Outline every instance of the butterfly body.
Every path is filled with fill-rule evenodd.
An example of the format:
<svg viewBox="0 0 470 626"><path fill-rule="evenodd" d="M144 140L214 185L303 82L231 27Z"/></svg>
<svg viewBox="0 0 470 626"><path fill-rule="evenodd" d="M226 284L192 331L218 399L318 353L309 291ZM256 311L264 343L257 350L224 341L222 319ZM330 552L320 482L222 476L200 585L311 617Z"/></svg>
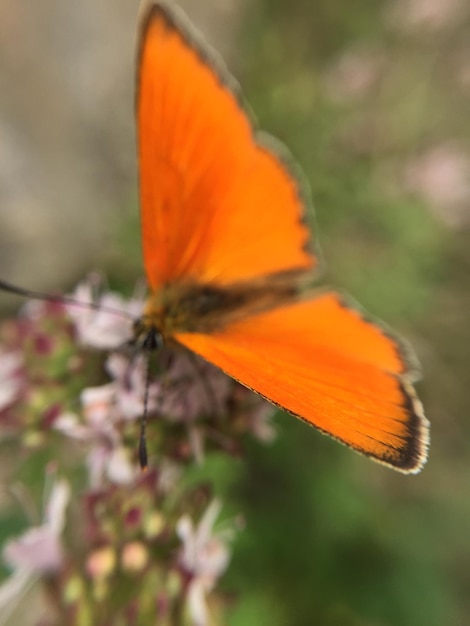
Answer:
<svg viewBox="0 0 470 626"><path fill-rule="evenodd" d="M405 473L419 471L427 457L428 424L412 386L418 369L410 348L382 325L374 322L346 297L334 291L310 289L321 262L309 243L309 232L303 217L309 204L307 192L287 151L257 131L246 110L236 82L172 2L146 1L143 6L139 39L136 106L142 233L145 270L151 294L136 332L170 343L179 344L204 358L278 406L360 452Z"/></svg>
<svg viewBox="0 0 470 626"><path fill-rule="evenodd" d="M164 337L169 337L178 332L193 332L210 333L221 329L238 320L270 309L298 298L298 289L292 281L284 277L273 277L272 280L254 281L226 286L191 284L174 284L156 291L147 301L143 317L146 326L158 329Z"/></svg>

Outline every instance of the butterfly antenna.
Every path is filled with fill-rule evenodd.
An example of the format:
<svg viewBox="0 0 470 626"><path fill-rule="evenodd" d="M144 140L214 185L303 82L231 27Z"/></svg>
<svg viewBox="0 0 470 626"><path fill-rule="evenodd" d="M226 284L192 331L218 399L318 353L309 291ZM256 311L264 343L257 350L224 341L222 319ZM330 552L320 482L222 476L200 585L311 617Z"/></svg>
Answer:
<svg viewBox="0 0 470 626"><path fill-rule="evenodd" d="M87 309L92 309L115 314L134 320L135 316L127 312L111 307L103 306L98 302L85 302L77 300L72 297L59 294L49 294L42 292L22 288L11 284L5 281L0 279L0 291L11 293L22 297L54 303L68 304Z"/></svg>
<svg viewBox="0 0 470 626"><path fill-rule="evenodd" d="M143 411L140 422L139 451L139 462L142 470L146 471L148 467L148 457L146 435L148 416L149 393L150 385L150 353L145 350L145 381Z"/></svg>

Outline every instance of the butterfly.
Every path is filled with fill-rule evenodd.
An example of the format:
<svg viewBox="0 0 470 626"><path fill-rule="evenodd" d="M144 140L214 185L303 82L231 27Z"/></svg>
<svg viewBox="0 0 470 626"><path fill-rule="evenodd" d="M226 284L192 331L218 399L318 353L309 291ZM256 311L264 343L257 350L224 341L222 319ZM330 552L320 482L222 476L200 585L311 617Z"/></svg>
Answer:
<svg viewBox="0 0 470 626"><path fill-rule="evenodd" d="M342 294L331 290L303 289L318 274L319 258L309 247L309 232L305 223L306 195L288 151L256 128L247 111L238 86L215 52L208 46L179 9L170 2L146 1L141 10L138 43L136 110L142 237L145 272L150 291L142 317L136 326L136 334L159 346L163 343L183 345L280 408L368 457L405 473L418 473L427 458L429 427L412 385L418 374L415 357L407 345L382 326L371 321Z"/></svg>

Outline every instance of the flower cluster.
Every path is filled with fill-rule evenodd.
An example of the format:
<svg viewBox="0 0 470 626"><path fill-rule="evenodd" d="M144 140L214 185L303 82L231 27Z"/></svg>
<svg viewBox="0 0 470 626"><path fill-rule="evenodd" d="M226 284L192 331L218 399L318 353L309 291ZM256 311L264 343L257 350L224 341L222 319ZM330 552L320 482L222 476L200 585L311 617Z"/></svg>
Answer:
<svg viewBox="0 0 470 626"><path fill-rule="evenodd" d="M184 487L184 473L214 451L239 455L246 433L268 442L273 437L268 406L214 367L186 351L164 348L150 364L152 374L146 387L146 358L129 349L133 322L142 309L142 298L125 299L114 293L97 294L97 278L91 276L68 299L46 302L27 302L17 319L5 321L0 327L0 442L5 442L11 476L17 477L25 467L33 466L36 470L45 457L54 461L54 479L41 522L5 544L3 559L13 572L0 589L0 610L8 613L25 589L40 579L59 623L78 624L191 624L198 626L212 623L224 603L215 586L229 563L229 533L213 531L221 507L206 486ZM147 390L147 440L150 456L148 472L142 473L137 463L137 439ZM37 623L55 623L47 612Z"/></svg>

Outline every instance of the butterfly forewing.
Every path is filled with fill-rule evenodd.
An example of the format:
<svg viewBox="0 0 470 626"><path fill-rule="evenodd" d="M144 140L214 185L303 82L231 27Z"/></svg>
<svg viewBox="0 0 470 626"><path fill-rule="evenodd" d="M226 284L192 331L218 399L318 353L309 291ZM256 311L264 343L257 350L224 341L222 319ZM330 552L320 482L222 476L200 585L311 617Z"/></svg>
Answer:
<svg viewBox="0 0 470 626"><path fill-rule="evenodd" d="M145 267L149 284L154 290L169 282L188 281L225 285L295 269L310 270L317 261L307 250L309 237L307 228L302 222L304 207L298 181L293 177L282 159L257 141L250 121L240 102L235 84L213 52L203 45L198 36L190 32L185 20L163 3L150 3L143 13L140 36L136 105L137 113L141 211Z"/></svg>

